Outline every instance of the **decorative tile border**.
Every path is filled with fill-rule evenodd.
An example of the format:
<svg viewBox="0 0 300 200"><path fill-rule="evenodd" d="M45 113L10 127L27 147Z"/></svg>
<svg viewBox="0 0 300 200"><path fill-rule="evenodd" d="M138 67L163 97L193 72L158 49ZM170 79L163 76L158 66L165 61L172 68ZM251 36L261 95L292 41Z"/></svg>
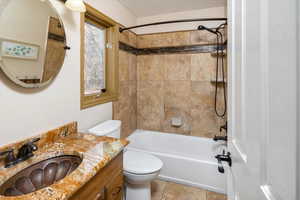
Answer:
<svg viewBox="0 0 300 200"><path fill-rule="evenodd" d="M160 54L169 54L188 53L208 53L213 52L217 50L217 45L213 44L209 45L192 45L173 47L168 47L148 48L136 48L129 45L125 43L121 42L119 42L119 49L133 54L136 55L141 55ZM227 47L224 44L222 47L223 49Z"/></svg>
<svg viewBox="0 0 300 200"><path fill-rule="evenodd" d="M123 42L119 42L119 49L130 53L136 55L138 55L138 48L132 47L132 46L127 44Z"/></svg>

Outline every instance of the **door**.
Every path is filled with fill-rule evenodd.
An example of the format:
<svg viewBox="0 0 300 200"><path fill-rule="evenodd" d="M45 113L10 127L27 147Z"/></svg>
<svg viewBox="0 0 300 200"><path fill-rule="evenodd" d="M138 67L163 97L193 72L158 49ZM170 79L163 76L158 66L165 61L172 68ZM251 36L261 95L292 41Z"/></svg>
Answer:
<svg viewBox="0 0 300 200"><path fill-rule="evenodd" d="M54 17L50 17L49 20L48 31L48 35L46 47L45 61L44 66L42 78L42 82L45 82L50 80L56 74L57 74L63 64L65 56L65 33L63 28L59 19Z"/></svg>
<svg viewBox="0 0 300 200"><path fill-rule="evenodd" d="M232 167L229 171L228 186L228 199L233 200L296 200L296 178L297 104L297 53L297 36L297 0L228 0L229 26L228 54L229 62L229 110L228 114L229 122L229 139L228 148L232 155L233 163Z"/></svg>

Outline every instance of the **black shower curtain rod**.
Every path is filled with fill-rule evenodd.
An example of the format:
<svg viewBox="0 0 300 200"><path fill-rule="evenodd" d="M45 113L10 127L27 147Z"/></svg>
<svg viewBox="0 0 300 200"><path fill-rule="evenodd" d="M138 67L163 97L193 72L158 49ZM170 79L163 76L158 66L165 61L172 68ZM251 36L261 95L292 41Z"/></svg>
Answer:
<svg viewBox="0 0 300 200"><path fill-rule="evenodd" d="M148 26L152 26L165 24L178 23L188 22L203 21L227 21L227 18L197 18L195 19L185 19L181 20L165 21L159 22L146 24L140 25L129 27L124 28L120 28L120 33L122 33L124 31L132 29L144 27Z"/></svg>

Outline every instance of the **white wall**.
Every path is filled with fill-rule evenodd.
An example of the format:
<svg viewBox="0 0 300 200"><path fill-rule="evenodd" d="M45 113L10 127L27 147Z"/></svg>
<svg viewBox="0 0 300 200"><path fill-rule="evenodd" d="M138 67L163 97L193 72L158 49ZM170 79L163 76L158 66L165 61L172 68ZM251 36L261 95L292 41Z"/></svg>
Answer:
<svg viewBox="0 0 300 200"><path fill-rule="evenodd" d="M121 4L116 0L85 0L85 2L86 2L106 15L112 18L113 19L117 22L125 26L132 26L136 24L137 22L137 18L131 11Z"/></svg>
<svg viewBox="0 0 300 200"><path fill-rule="evenodd" d="M297 165L298 163L297 170L298 175L297 184L297 199L300 199L300 163L300 133L299 135L300 127L300 68L299 70L300 62L300 3L298 0L298 10L297 8L298 14L298 33L297 31L298 39L298 46L297 50L298 56L298 92L298 117L297 115L298 119L298 141L297 148L298 146L297 157L298 160Z"/></svg>
<svg viewBox="0 0 300 200"><path fill-rule="evenodd" d="M6 144L18 140L52 129L72 121L79 121L79 130L84 130L102 121L107 120L112 118L112 104L108 103L80 111L80 14L67 10L61 2L56 0L50 0L57 9L61 16L66 29L67 40L68 44L71 48L67 53L64 65L57 77L49 87L33 92L31 90L19 88L13 84L4 76L3 72L0 72L0 127L0 145ZM135 16L115 0L88 0L87 2L91 5L120 23L128 26L136 24Z"/></svg>
<svg viewBox="0 0 300 200"><path fill-rule="evenodd" d="M11 0L1 0L0 3L0 18L3 14L3 11L7 6Z"/></svg>
<svg viewBox="0 0 300 200"><path fill-rule="evenodd" d="M220 7L210 8L198 10L193 10L189 11L172 13L160 15L146 17L138 18L137 23L140 24L144 24L163 21L176 20L181 19L204 18L218 18L222 17L222 18L227 16L226 9L227 11L226 6L224 7ZM216 22L192 22L190 23L181 23L162 25L154 26L150 26L142 28L134 29L138 34L145 34L149 33L166 32L176 31L187 30L192 30L197 29L198 26L202 24L203 25L210 27L216 27L220 22L214 23Z"/></svg>

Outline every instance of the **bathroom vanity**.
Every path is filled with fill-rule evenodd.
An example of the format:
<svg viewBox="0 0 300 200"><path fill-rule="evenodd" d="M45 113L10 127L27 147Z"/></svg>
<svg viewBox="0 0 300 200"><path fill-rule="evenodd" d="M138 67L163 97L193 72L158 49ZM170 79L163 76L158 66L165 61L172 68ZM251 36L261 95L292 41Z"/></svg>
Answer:
<svg viewBox="0 0 300 200"><path fill-rule="evenodd" d="M90 200L88 199L95 200L121 200L123 192L123 153L120 153L116 158L109 163L106 167L101 170L87 183L72 196L69 200L79 200L83 199Z"/></svg>
<svg viewBox="0 0 300 200"><path fill-rule="evenodd" d="M21 200L82 200L121 200L123 192L123 149L129 143L125 140L121 140L77 132L77 124L75 122L29 139L5 146L0 148L0 152L4 152L11 149L15 155L25 145L39 138L33 156L15 165L5 168L6 159L1 159L0 166L0 200L8 200L12 199Z"/></svg>

